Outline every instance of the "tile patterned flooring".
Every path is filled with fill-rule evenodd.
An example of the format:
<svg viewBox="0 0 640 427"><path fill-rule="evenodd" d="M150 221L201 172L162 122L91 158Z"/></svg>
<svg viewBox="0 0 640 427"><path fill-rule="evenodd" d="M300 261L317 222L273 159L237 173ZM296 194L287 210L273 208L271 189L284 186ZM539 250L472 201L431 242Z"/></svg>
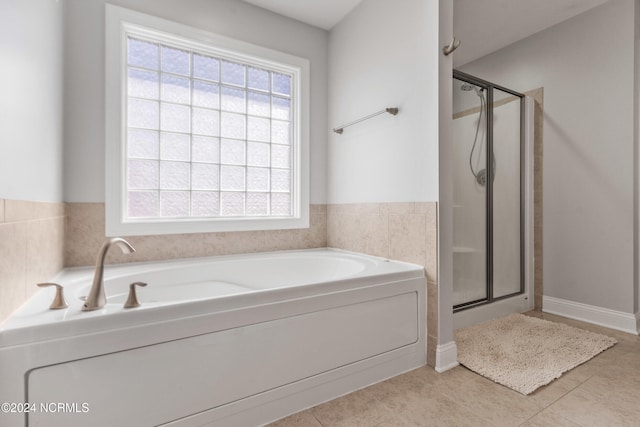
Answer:
<svg viewBox="0 0 640 427"><path fill-rule="evenodd" d="M518 393L484 378L460 366L441 374L428 367L423 367L298 413L271 424L270 427L397 426L519 426L525 427L626 426L640 426L640 337L557 316L539 312L528 312L529 315L567 324L614 337L619 341L615 346L563 375L559 379L527 396Z"/></svg>

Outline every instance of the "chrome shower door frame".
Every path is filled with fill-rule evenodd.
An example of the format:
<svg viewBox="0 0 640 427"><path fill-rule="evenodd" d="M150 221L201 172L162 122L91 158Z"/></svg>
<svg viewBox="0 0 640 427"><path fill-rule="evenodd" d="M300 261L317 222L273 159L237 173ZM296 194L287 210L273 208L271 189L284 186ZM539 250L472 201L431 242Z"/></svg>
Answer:
<svg viewBox="0 0 640 427"><path fill-rule="evenodd" d="M507 88L457 70L453 70L453 78L483 88L487 95L485 116L486 124L486 164L485 168L487 177L486 184L486 289L486 298L462 303L453 306L453 313L508 298L525 293L525 281L526 221L525 215L526 209L526 160L525 137L526 124L525 107L525 95ZM494 164L492 160L493 146L493 118L494 90L498 90L520 98L520 163L519 167L520 189L520 286L519 291L497 297L494 297L493 283L494 279L494 244L493 240L494 234L494 213L493 209L494 193L492 176L495 176Z"/></svg>

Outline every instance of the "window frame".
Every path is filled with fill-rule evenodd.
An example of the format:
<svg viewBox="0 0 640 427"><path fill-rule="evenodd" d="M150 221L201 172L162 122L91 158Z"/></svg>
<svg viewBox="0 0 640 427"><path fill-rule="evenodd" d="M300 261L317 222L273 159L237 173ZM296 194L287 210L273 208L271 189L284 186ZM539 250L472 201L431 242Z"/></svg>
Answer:
<svg viewBox="0 0 640 427"><path fill-rule="evenodd" d="M309 80L310 60L238 40L153 16L106 4L105 37L105 228L106 236L172 234L309 228L309 223ZM177 218L166 217L135 219L127 218L126 205L127 191L126 187L127 77L127 40L129 36L141 38L223 58L292 75L291 160L291 180L292 215L288 217L199 217Z"/></svg>

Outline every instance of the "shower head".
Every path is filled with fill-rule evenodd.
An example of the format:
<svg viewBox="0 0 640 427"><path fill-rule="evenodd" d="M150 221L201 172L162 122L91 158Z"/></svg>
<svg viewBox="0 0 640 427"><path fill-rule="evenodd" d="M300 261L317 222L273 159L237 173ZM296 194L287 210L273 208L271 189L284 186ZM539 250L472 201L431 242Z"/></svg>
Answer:
<svg viewBox="0 0 640 427"><path fill-rule="evenodd" d="M465 91L475 91L477 96L482 97L483 92L483 88L479 88L473 84L467 83L466 82L461 85L460 90Z"/></svg>

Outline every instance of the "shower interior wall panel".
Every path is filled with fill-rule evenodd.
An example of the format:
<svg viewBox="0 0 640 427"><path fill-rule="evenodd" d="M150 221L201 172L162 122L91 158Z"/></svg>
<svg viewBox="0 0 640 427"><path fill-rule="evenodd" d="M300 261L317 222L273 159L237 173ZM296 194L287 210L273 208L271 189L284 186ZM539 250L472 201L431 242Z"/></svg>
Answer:
<svg viewBox="0 0 640 427"><path fill-rule="evenodd" d="M453 129L454 143L453 150L454 168L453 185L454 202L453 206L454 222L453 252L454 256L453 264L454 268L454 290L453 305L486 298L486 288L485 284L486 276L486 188L477 183L470 170L469 159L474 143L474 138L478 124L479 110L475 108L466 113L459 114L454 121ZM480 129L474 152L476 156L470 161L477 170L482 169L486 163L486 144L484 140L486 133L484 123L480 123Z"/></svg>

